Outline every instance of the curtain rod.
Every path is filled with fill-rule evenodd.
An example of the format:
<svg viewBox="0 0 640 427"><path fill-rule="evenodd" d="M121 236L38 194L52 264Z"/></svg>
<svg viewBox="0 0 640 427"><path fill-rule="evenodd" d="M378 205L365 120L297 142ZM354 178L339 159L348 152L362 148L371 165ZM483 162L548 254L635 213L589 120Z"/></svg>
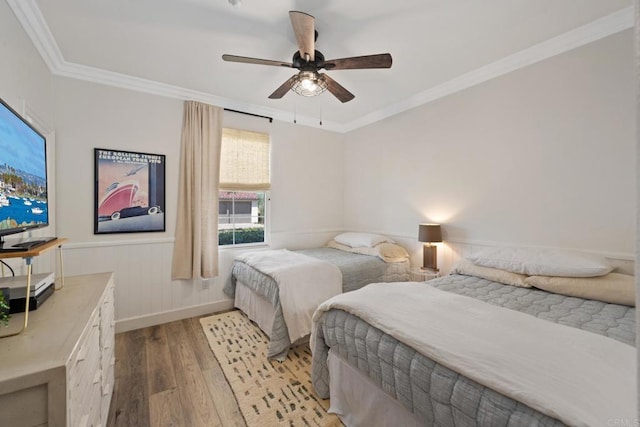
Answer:
<svg viewBox="0 0 640 427"><path fill-rule="evenodd" d="M271 123L273 122L273 118L268 116L260 115L252 113L245 112L232 109L224 108L225 111L227 111L242 114L251 116L256 117L267 119Z"/></svg>

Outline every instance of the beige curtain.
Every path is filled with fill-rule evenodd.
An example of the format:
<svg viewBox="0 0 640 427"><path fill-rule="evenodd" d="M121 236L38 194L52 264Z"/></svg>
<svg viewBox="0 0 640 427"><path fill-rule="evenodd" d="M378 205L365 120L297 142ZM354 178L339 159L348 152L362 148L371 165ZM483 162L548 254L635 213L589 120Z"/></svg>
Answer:
<svg viewBox="0 0 640 427"><path fill-rule="evenodd" d="M172 265L172 279L212 278L218 275L218 201L219 171L222 133L223 109L194 101L186 101L184 105L183 125L181 141L181 152L176 231Z"/></svg>

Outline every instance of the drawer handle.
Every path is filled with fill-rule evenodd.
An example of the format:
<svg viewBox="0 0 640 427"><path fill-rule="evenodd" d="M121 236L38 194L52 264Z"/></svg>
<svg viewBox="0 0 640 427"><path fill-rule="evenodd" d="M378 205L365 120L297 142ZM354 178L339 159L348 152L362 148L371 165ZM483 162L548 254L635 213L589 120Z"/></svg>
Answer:
<svg viewBox="0 0 640 427"><path fill-rule="evenodd" d="M103 387L103 391L102 395L105 396L109 395L111 390L111 384L107 384Z"/></svg>
<svg viewBox="0 0 640 427"><path fill-rule="evenodd" d="M85 360L89 349L83 346L78 353L78 356L76 362L80 362Z"/></svg>

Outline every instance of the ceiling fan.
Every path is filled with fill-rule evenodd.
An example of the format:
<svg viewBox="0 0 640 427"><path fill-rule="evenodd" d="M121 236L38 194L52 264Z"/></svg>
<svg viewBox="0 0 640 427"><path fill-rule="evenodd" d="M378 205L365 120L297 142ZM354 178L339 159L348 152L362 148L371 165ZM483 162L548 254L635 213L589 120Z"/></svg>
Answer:
<svg viewBox="0 0 640 427"><path fill-rule="evenodd" d="M314 17L306 13L297 11L290 11L289 15L298 45L298 51L295 52L291 63L278 61L231 55L225 54L221 56L224 61L294 68L300 71L290 78L272 93L268 98L273 99L281 99L290 89L302 96L317 96L327 90L344 103L352 100L355 96L325 73L320 73L320 69L333 70L390 68L392 64L392 58L389 53L325 60L324 55L315 49L315 42L318 34L315 30Z"/></svg>

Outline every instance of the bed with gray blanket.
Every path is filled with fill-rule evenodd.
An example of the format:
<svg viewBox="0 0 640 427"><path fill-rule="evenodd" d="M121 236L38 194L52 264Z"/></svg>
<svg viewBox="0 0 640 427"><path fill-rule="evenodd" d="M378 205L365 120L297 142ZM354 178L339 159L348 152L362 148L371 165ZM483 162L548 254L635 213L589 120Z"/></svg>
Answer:
<svg viewBox="0 0 640 427"><path fill-rule="evenodd" d="M246 263L236 259L233 265L231 279L224 288L224 292L234 299L236 307L241 309L252 320L269 336L270 340L268 357L272 359L283 360L291 346L287 327L280 302L278 285L272 277ZM378 257L354 253L327 247L292 251L328 262L338 267L342 275L342 293L361 288L367 284L375 282L392 282L409 280L409 272L410 266L408 258L401 262L386 262Z"/></svg>
<svg viewBox="0 0 640 427"><path fill-rule="evenodd" d="M367 396L376 389L400 404L400 411L410 414L416 425L481 426L558 426L566 423L496 391L461 374L428 357L347 311L334 308L314 316L314 328L310 344L313 354L312 381L317 394L322 398L330 398L330 376L329 361L333 355L354 369L356 376L365 377L371 388L357 395ZM608 342L624 343L623 347L635 346L635 308L628 306L556 294L533 288L510 286L477 277L455 274L428 281L424 286L430 286L446 292L471 297L489 304L510 309L550 322L575 328L605 337ZM634 377L633 371L626 374ZM384 284L388 288L394 284Z"/></svg>

